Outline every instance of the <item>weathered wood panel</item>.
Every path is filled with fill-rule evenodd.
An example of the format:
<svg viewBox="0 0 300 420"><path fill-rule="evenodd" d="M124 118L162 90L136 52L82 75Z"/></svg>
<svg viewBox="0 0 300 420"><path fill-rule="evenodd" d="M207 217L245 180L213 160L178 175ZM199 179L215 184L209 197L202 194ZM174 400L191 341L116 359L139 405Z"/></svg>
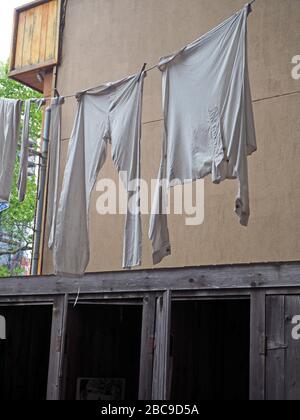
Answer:
<svg viewBox="0 0 300 420"><path fill-rule="evenodd" d="M51 1L49 4L48 18L47 25L46 51L45 56L45 61L53 60L56 56L57 40L57 26L58 22L57 5L57 1Z"/></svg>
<svg viewBox="0 0 300 420"><path fill-rule="evenodd" d="M18 17L16 20L17 28L14 29L17 32L15 45L14 45L11 70L21 71L22 69L43 64L48 62L57 60L59 17L59 12L60 0L49 0L32 6L31 8L18 9L16 13Z"/></svg>
<svg viewBox="0 0 300 420"><path fill-rule="evenodd" d="M44 30L42 26L42 13L34 13L33 30L32 36L31 57L31 64L35 63L39 63L41 38L41 35Z"/></svg>
<svg viewBox="0 0 300 420"><path fill-rule="evenodd" d="M170 375L170 345L171 323L171 291L165 291L162 296L157 299L156 317L155 340L154 362L153 375L153 379L152 400L162 401L170 399Z"/></svg>
<svg viewBox="0 0 300 420"><path fill-rule="evenodd" d="M292 322L293 318L300 315L300 296L285 296L285 325L286 333L285 331L286 349L285 383L285 400L292 401L300 401L300 340L295 340L292 335L292 331L295 326Z"/></svg>
<svg viewBox="0 0 300 420"><path fill-rule="evenodd" d="M153 363L154 348L155 328L155 316L156 302L155 295L149 294L144 298L143 311L142 333L141 346L140 376L139 391L139 399L144 401L151 400L152 394Z"/></svg>
<svg viewBox="0 0 300 420"><path fill-rule="evenodd" d="M300 288L300 263L290 263L288 264L259 264L235 266L224 266L193 268L182 268L158 270L141 270L105 273L87 274L81 282L81 295L96 293L123 293L155 291L159 292L168 290L177 291L213 291L230 290L234 294L244 290L250 294L251 290L273 288ZM34 296L68 294L77 296L79 278L69 278L50 276L36 276L38 277L0 279L0 296L5 297L30 295Z"/></svg>
<svg viewBox="0 0 300 420"><path fill-rule="evenodd" d="M43 29L40 36L40 45L39 62L45 62L46 60L46 51L47 33L47 29L49 8L49 4L47 3L43 5L42 6L42 27Z"/></svg>
<svg viewBox="0 0 300 420"><path fill-rule="evenodd" d="M56 297L54 300L53 307L52 327L50 349L49 370L48 377L47 400L59 400L61 396L62 384L63 363L65 343L68 302L68 295Z"/></svg>
<svg viewBox="0 0 300 420"><path fill-rule="evenodd" d="M259 290L257 291L253 291L251 295L251 313L250 317L251 321L250 323L251 327L250 338L250 400L265 400L265 381L266 349L266 315L265 313L266 299L264 290Z"/></svg>
<svg viewBox="0 0 300 420"><path fill-rule="evenodd" d="M300 400L300 340L296 340L292 335L292 331L295 326L292 321L294 316L300 316L300 296L286 295L271 297L267 297L267 329L268 335L267 358L266 385L267 392L266 397L269 400L293 400L291 401Z"/></svg>
<svg viewBox="0 0 300 420"><path fill-rule="evenodd" d="M18 39L17 42L17 48L18 50L19 41L22 45L22 58L21 67L25 67L30 65L32 64L31 59L31 51L32 41L34 26L34 10L32 9L25 12L25 21L24 38L22 39Z"/></svg>
<svg viewBox="0 0 300 420"><path fill-rule="evenodd" d="M285 369L285 352L284 348L285 342L285 296L269 296L266 300L266 321L267 343L266 379L266 400L284 400L285 396L285 377L284 373Z"/></svg>
<svg viewBox="0 0 300 420"><path fill-rule="evenodd" d="M14 54L16 55L11 59L14 61L14 67L18 68L22 66L23 50L24 39L25 27L26 17L24 13L17 18L15 20L17 27L15 30L17 33L15 41L15 47L14 45L15 50Z"/></svg>

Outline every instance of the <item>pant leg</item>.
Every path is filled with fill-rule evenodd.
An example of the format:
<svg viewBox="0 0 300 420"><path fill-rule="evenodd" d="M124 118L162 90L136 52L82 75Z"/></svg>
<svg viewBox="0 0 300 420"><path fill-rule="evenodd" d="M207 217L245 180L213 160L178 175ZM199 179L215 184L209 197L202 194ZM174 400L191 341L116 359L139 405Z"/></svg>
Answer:
<svg viewBox="0 0 300 420"><path fill-rule="evenodd" d="M31 105L32 101L30 99L25 101L25 105L24 118L22 136L21 150L20 163L20 168L18 181L19 197L19 201L22 202L24 201L26 193L27 184L29 152L29 135L30 113Z"/></svg>
<svg viewBox="0 0 300 420"><path fill-rule="evenodd" d="M54 242L56 218L58 202L58 193L59 171L60 165L61 131L61 124L62 106L64 102L64 98L56 98L51 105L51 122L50 127L49 150L49 158L48 162L49 168L48 197L47 224L50 231L48 246L52 249Z"/></svg>
<svg viewBox="0 0 300 420"><path fill-rule="evenodd" d="M111 117L112 145L112 151L113 159L118 171L126 174L122 179L128 196L126 222L125 225L123 249L123 268L130 268L141 265L142 257L142 231L140 205L140 184L141 170L140 165L141 153L140 148L141 132L142 104L144 73L128 81L118 89L114 98L114 110Z"/></svg>
<svg viewBox="0 0 300 420"><path fill-rule="evenodd" d="M152 242L153 256L153 264L155 265L160 263L163 259L171 254L171 247L169 234L167 212L168 192L166 176L166 140L164 140L162 155L162 159L158 176L158 178L154 196L154 200L151 211L149 233L149 238Z"/></svg>
<svg viewBox="0 0 300 420"><path fill-rule="evenodd" d="M0 101L0 201L8 202L10 196L13 180L13 175L14 171L19 134L19 130L21 114L22 101L16 100L1 100Z"/></svg>
<svg viewBox="0 0 300 420"><path fill-rule="evenodd" d="M238 146L237 155L237 175L239 184L238 193L236 200L235 207L235 211L240 219L240 225L247 227L249 222L250 214L249 180L248 171L247 148L248 146L245 141L246 133L246 127L247 121L243 112L242 111L241 122L240 140L237 145Z"/></svg>
<svg viewBox="0 0 300 420"><path fill-rule="evenodd" d="M106 144L104 137L107 120L107 115L100 110L106 108L105 98L90 97L86 94L80 99L73 131L70 141L61 195L57 215L54 251L54 269L56 274L63 274L77 276L83 275L87 267L90 257L89 234L89 209L90 195L98 173L105 160L106 154Z"/></svg>
<svg viewBox="0 0 300 420"><path fill-rule="evenodd" d="M155 265L160 263L163 259L171 254L171 248L168 225L167 208L168 197L167 172L168 147L167 140L167 125L169 109L169 75L167 71L162 72L162 83L163 105L165 125L165 129L162 148L162 155L158 178L154 196L154 200L151 211L149 230L149 238L152 243L152 250L153 262Z"/></svg>

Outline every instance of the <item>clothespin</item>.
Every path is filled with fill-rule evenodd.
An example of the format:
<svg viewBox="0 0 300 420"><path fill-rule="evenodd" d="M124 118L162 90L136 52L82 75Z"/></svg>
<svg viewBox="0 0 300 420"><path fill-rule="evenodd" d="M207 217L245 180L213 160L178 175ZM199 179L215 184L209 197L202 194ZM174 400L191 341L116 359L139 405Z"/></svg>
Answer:
<svg viewBox="0 0 300 420"><path fill-rule="evenodd" d="M65 100L65 98L61 96L57 88L55 88L54 91L54 93L56 101L56 105L60 105L64 104Z"/></svg>
<svg viewBox="0 0 300 420"><path fill-rule="evenodd" d="M37 106L37 110L40 111L41 107L46 105L46 99L42 98L43 99L39 99L35 101Z"/></svg>
<svg viewBox="0 0 300 420"><path fill-rule="evenodd" d="M252 0L252 1L248 3L248 16L252 11L252 6L256 0Z"/></svg>
<svg viewBox="0 0 300 420"><path fill-rule="evenodd" d="M60 96L59 92L57 88L54 89L54 94L56 98L59 98Z"/></svg>
<svg viewBox="0 0 300 420"><path fill-rule="evenodd" d="M140 72L140 75L139 80L140 78L144 72L147 66L147 63L144 63Z"/></svg>

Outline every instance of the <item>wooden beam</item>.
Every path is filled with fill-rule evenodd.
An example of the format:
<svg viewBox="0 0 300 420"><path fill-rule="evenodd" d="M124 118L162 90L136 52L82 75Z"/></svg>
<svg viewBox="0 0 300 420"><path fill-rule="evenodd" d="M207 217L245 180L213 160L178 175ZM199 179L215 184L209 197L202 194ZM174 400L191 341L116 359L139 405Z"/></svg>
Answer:
<svg viewBox="0 0 300 420"><path fill-rule="evenodd" d="M53 307L53 312L52 327L50 349L49 368L47 392L47 400L60 400L62 387L63 364L65 343L66 330L68 307L68 295L58 296L54 298Z"/></svg>
<svg viewBox="0 0 300 420"><path fill-rule="evenodd" d="M19 14L16 10L14 10L13 25L13 33L11 43L10 55L9 64L9 71L10 71L15 68L15 62L17 39L18 32Z"/></svg>
<svg viewBox="0 0 300 420"><path fill-rule="evenodd" d="M11 78L15 78L16 79L18 75L19 77L20 78L27 73L34 71L48 70L52 68L57 64L56 60L50 59L52 60L47 61L43 63L33 65L29 65L25 66L18 70L11 70L9 74L10 79Z"/></svg>
<svg viewBox="0 0 300 420"><path fill-rule="evenodd" d="M17 7L15 10L19 13L23 12L28 10L46 3L48 3L53 0L34 0L30 2L28 2L25 4Z"/></svg>
<svg viewBox="0 0 300 420"><path fill-rule="evenodd" d="M285 401L285 329L285 296L281 295L277 296L268 296L266 299L266 325L267 347L266 372L266 400L271 401Z"/></svg>
<svg viewBox="0 0 300 420"><path fill-rule="evenodd" d="M259 264L236 266L226 266L191 268L181 268L157 270L144 270L87 274L81 282L81 294L117 293L148 292L160 292L168 290L175 291L224 291L229 290L236 294L240 291L249 291L258 289L300 287L300 262L296 263L270 264ZM0 279L0 296L39 296L68 294L75 296L78 290L78 278L73 278L49 276L38 276L36 277L21 277Z"/></svg>
<svg viewBox="0 0 300 420"><path fill-rule="evenodd" d="M299 340L296 340L291 333L295 326L292 322L293 318L300 315L300 296L285 296L285 313L284 317L285 327L285 340L281 343L285 346L285 368L282 373L285 378L285 390L284 401L300 401L300 349Z"/></svg>
<svg viewBox="0 0 300 420"><path fill-rule="evenodd" d="M170 343L171 321L171 291L165 291L162 296L157 299L156 317L155 340L154 362L153 373L153 377L152 400L157 401L165 401L169 399L169 395L170 363Z"/></svg>
<svg viewBox="0 0 300 420"><path fill-rule="evenodd" d="M250 329L251 327L250 336L250 400L255 401L265 400L265 389L266 367L266 352L267 348L266 337L266 296L264 290L259 290L257 291L253 291L251 295L251 316Z"/></svg>
<svg viewBox="0 0 300 420"><path fill-rule="evenodd" d="M139 400L146 401L151 400L152 396L152 389L153 367L154 345L155 323L156 299L155 294L149 294L144 298L143 309L142 334L141 343L141 353L140 370L139 393Z"/></svg>

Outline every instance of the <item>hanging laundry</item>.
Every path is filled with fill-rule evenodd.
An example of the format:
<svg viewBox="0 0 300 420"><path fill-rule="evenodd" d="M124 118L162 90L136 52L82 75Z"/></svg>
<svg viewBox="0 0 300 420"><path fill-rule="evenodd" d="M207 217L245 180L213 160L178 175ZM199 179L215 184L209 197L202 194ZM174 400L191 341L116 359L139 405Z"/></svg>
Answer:
<svg viewBox="0 0 300 420"><path fill-rule="evenodd" d="M161 59L159 65L163 79L163 98L165 121L165 131L162 158L150 223L149 236L152 242L154 264L158 264L165 257L171 254L171 248L166 214L167 200L165 196L168 192L163 187L163 180L166 180L167 188L200 179L210 174L214 183L219 183L226 179L239 179L239 192L236 201L236 211L242 225L247 226L250 214L247 157L257 150L247 59L247 17L252 7L247 4L243 9L199 39L175 54Z"/></svg>
<svg viewBox="0 0 300 420"><path fill-rule="evenodd" d="M13 176L17 150L22 103L20 100L0 99L0 201L8 202L10 196L13 180Z"/></svg>
<svg viewBox="0 0 300 420"><path fill-rule="evenodd" d="M29 99L25 101L24 112L24 117L22 134L21 145L20 166L18 182L19 197L19 201L23 202L25 198L27 186L28 170L29 157L30 135L30 116L31 106L33 103L36 104L38 111L45 103L45 99Z"/></svg>
<svg viewBox="0 0 300 420"><path fill-rule="evenodd" d="M52 100L50 108L51 108L51 116L49 140L49 151L48 164L49 176L48 199L47 224L50 231L48 246L51 250L54 244L56 219L58 203L58 189L59 175L60 163L61 129L62 106L64 103L64 98L59 97Z"/></svg>
<svg viewBox="0 0 300 420"><path fill-rule="evenodd" d="M31 99L25 101L24 112L24 117L22 133L21 147L20 164L19 176L18 181L19 199L20 203L24 201L26 192L27 184L28 169L29 151L29 144L30 122L30 113L32 101Z"/></svg>
<svg viewBox="0 0 300 420"><path fill-rule="evenodd" d="M142 72L129 78L78 94L79 105L73 131L70 142L61 196L57 216L54 252L54 266L56 274L82 275L85 271L90 258L89 235L89 212L90 196L98 175L106 159L108 143L112 145L112 158L119 172L127 172L127 179L123 179L125 188L128 192L128 209L125 230L123 267L128 268L141 264L141 218L139 208L129 209L130 198L137 193L129 190L129 182L140 179L140 149L143 84L145 73Z"/></svg>

